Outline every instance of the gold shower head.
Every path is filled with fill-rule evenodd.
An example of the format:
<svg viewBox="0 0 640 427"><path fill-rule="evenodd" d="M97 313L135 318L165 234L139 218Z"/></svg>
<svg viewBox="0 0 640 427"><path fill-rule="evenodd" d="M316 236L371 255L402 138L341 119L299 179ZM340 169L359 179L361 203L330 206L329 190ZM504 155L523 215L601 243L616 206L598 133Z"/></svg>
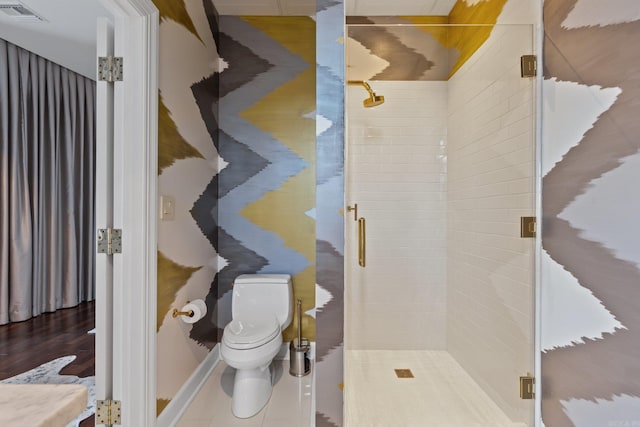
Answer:
<svg viewBox="0 0 640 427"><path fill-rule="evenodd" d="M369 94L369 98L365 99L363 102L364 107L367 108L374 107L380 105L384 102L384 96L379 96L375 94L368 83L364 81L358 80L348 80L348 85L361 85L367 90Z"/></svg>

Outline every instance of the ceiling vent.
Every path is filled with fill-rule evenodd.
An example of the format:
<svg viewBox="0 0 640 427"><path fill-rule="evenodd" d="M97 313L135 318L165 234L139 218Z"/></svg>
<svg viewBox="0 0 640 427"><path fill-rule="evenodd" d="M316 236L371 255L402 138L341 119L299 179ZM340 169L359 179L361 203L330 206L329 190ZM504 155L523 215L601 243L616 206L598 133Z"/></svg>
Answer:
<svg viewBox="0 0 640 427"><path fill-rule="evenodd" d="M4 14L8 16L21 22L46 22L46 20L34 12L23 4L18 2L13 2L11 3L0 3L0 13Z"/></svg>

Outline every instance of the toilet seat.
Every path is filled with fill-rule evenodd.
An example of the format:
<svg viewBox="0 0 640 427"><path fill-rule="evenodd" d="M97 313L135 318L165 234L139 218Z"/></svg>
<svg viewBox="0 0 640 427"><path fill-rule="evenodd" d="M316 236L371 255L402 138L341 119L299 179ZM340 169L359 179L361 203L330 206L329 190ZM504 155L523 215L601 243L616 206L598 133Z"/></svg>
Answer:
<svg viewBox="0 0 640 427"><path fill-rule="evenodd" d="M245 350L256 348L272 340L280 334L280 324L275 316L268 316L264 317L257 317L238 319L233 319L224 329L222 341L225 345L232 349Z"/></svg>

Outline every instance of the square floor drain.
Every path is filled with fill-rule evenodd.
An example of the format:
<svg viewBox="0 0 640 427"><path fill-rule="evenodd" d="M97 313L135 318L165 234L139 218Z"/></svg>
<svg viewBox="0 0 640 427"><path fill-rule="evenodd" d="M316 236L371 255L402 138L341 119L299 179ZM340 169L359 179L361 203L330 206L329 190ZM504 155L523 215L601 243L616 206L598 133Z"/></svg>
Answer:
<svg viewBox="0 0 640 427"><path fill-rule="evenodd" d="M414 376L411 370L409 369L394 369L395 373L398 378L414 378Z"/></svg>

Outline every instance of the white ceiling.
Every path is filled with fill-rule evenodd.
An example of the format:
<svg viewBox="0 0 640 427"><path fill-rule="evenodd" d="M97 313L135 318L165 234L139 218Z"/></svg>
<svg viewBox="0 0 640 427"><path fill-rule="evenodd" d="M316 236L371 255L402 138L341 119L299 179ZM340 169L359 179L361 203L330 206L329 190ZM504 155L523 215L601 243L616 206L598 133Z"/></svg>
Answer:
<svg viewBox="0 0 640 427"><path fill-rule="evenodd" d="M351 16L374 16L378 15L387 16L444 16L448 15L457 0L358 0L345 0L346 15Z"/></svg>
<svg viewBox="0 0 640 427"><path fill-rule="evenodd" d="M96 19L101 16L112 18L111 14L102 6L99 0L0 0L0 4L14 3L21 3L46 20L43 22L23 21L22 18L12 18L0 12L0 38L4 39L79 73L94 79L96 71Z"/></svg>
<svg viewBox="0 0 640 427"><path fill-rule="evenodd" d="M426 15L430 16L437 15L448 15L457 0L345 0L346 14L350 16L364 16L383 15L387 16L410 15ZM310 16L315 15L316 7L316 0L213 0L220 15L261 15L272 16L287 15Z"/></svg>
<svg viewBox="0 0 640 427"><path fill-rule="evenodd" d="M217 10L220 15L239 15L286 16L310 16L315 15L316 9L316 4L315 0L213 0Z"/></svg>

